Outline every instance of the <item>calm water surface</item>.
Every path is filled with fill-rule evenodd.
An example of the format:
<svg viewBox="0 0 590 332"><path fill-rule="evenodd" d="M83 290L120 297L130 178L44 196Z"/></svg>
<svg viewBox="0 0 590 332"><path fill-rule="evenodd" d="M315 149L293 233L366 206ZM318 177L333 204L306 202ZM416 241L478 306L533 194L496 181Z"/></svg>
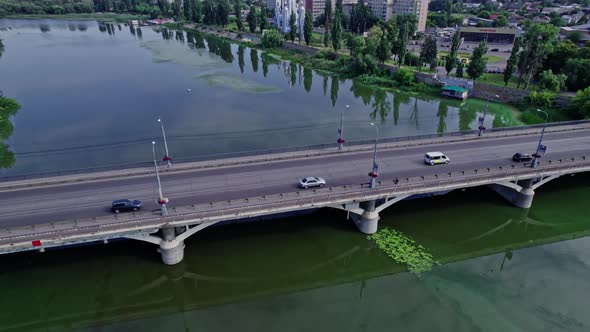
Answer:
<svg viewBox="0 0 590 332"><path fill-rule="evenodd" d="M15 130L9 142L16 154L17 162L12 169L0 171L5 175L36 173L151 161L151 141L162 136L155 118L163 116L171 154L178 162L196 156L336 142L340 111L344 112L345 137L350 141L374 138L374 130L368 122L378 121L382 137L406 136L471 129L476 127L476 114L484 109L482 101L472 100L462 102L430 96L388 92L369 88L353 82L320 75L313 71L261 52L200 35L148 28L136 29L123 25L101 24L94 21L18 20L0 18L0 38L4 40L5 50L0 61L0 90L21 102L22 108L14 119ZM487 127L514 124L512 109L504 105L492 105Z"/></svg>

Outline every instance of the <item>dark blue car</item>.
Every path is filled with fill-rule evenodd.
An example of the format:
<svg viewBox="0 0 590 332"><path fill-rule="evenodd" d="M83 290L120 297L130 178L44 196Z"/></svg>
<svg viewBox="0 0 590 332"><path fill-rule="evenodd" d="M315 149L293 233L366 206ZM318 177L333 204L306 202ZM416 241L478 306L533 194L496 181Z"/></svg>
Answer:
<svg viewBox="0 0 590 332"><path fill-rule="evenodd" d="M112 206L111 210L115 213L130 211L137 211L141 209L142 205L141 201L137 200L121 199L123 200L116 200L112 202Z"/></svg>

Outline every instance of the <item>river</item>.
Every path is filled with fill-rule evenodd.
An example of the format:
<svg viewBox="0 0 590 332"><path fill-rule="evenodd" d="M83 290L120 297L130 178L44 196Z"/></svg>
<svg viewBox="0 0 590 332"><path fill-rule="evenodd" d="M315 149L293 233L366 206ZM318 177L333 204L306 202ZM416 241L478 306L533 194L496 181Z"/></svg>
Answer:
<svg viewBox="0 0 590 332"><path fill-rule="evenodd" d="M0 256L0 331L387 331L589 331L590 323L587 306L590 289L590 249L588 205L590 175L565 176L538 188L531 210L516 209L486 188L469 189L435 197L403 201L383 211L379 226L398 229L425 247L438 263L433 270L416 276L386 257L371 240L360 234L341 211L324 209L307 216L207 228L186 241L185 260L176 266L163 266L154 245L136 241L121 241L67 249ZM59 158L51 159L48 152L19 156L20 148L48 149L58 141L74 148L90 142L105 142L107 148L73 149L67 161L81 167L104 163L100 156L111 150L117 162L134 162L151 138L144 131L149 125L157 138L156 115L165 116L175 146L185 146L187 156L196 151L215 153L245 149L242 141L259 142L258 149L279 145L281 124L294 138L288 144L307 144L333 140L337 115L346 104L352 106L345 117L356 139L370 137L370 128L363 128L374 110L354 94L353 82L339 82L335 108L329 93L323 94L323 77L313 73L310 93L297 80L291 85L290 64L270 64L266 78L245 65L246 86L242 84L239 61L220 65L218 55L192 48L181 42L143 28L141 40L126 28L99 27L95 22L25 21L1 20L0 24L20 22L21 27L0 32L7 48L0 61L0 87L24 104L16 119L11 144L17 153L15 170L30 171L40 157L58 166ZM390 135L437 132L442 118L447 131L474 122L460 119L473 104L443 100L446 117L436 116L441 99L407 96L395 121L394 111L375 117ZM210 85L193 62L195 57L211 58L222 73L233 73L234 79ZM57 62L89 67L104 57L118 70L92 71L92 75L61 68L63 74L50 64ZM33 67L56 77L6 66L6 59L28 56ZM186 56L164 61L169 50L141 44L150 40L170 46ZM26 50L46 38L44 55L15 51L18 39ZM79 50L82 59L63 59L58 47ZM194 137L207 140L210 133L225 147L199 145ZM119 65L137 62L153 69L148 74ZM210 118L199 105L210 103L205 97L220 101L220 108L206 108ZM183 140L183 128L199 128L203 131ZM421 107L417 123L411 114L416 99ZM126 133L127 143L112 139ZM5 78L5 71L17 78L14 83ZM387 91L385 99L403 99ZM58 105L77 105L81 108L54 108ZM113 42L126 51L114 53ZM285 91L270 93L264 90L278 87ZM308 118L317 112L318 126ZM79 86L95 86L89 93ZM104 137L92 131L102 127ZM130 121L113 121L118 115ZM149 83L135 77L151 77Z"/></svg>
<svg viewBox="0 0 590 332"><path fill-rule="evenodd" d="M21 20L0 19L0 36L6 45L0 63L0 90L19 101L22 107L14 119L14 133L8 142L16 155L16 164L12 168L0 171L0 175L29 174L137 163L151 160L151 142L162 137L156 118L161 116L165 125L170 154L177 162L193 158L228 153L336 142L341 111L344 119L345 137L348 141L372 139L375 134L370 122L378 122L382 137L396 137L447 132L477 128L476 115L484 110L484 103L479 100L457 101L428 95L386 91L323 75L256 50L235 45L205 36L143 27L138 29L118 24L101 24L93 21ZM503 104L491 104L486 127L513 125L515 109Z"/></svg>

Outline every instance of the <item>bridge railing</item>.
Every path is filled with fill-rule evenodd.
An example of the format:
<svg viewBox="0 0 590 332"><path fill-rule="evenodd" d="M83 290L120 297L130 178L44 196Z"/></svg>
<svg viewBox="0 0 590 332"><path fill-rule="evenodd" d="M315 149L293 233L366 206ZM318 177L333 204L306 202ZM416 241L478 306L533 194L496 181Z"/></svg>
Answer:
<svg viewBox="0 0 590 332"><path fill-rule="evenodd" d="M172 206L168 208L169 216L163 217L159 215L159 211L143 212L66 221L21 227L0 229L0 245L12 244L39 238L63 239L75 235L91 236L101 234L117 234L121 231L146 230L155 230L167 224L182 224L184 220L193 223L200 223L195 221L216 218L234 219L248 217L258 211L274 211L279 212L301 208L310 208L327 206L347 202L358 202L378 198L393 197L404 194L418 194L491 183L501 180L510 181L546 176L556 172L564 174L590 170L590 156L580 156L576 157L544 161L538 168L531 168L523 164L511 164L502 166L441 173L407 178L379 180L375 189L371 189L367 183L298 191L271 195L177 207Z"/></svg>
<svg viewBox="0 0 590 332"><path fill-rule="evenodd" d="M213 160L246 157L251 157L264 155L308 151L334 148L338 147L336 142L319 144L287 147L244 151L183 157L175 158L173 162L180 163L196 162ZM76 169L71 169L58 171L4 176L0 177L0 182L23 180L50 177L69 175L83 174L145 167L148 168L153 166L153 160L137 162L107 165ZM478 130L463 131L444 133L439 133L397 137L384 138L380 139L380 143L389 143L408 142L416 140L433 139L444 137L457 137L478 134ZM590 124L590 120L576 120L571 121L521 126L492 128L486 130L487 133L517 131L547 127L553 127L584 124ZM374 144L374 139L369 140L347 141L343 145L349 147Z"/></svg>

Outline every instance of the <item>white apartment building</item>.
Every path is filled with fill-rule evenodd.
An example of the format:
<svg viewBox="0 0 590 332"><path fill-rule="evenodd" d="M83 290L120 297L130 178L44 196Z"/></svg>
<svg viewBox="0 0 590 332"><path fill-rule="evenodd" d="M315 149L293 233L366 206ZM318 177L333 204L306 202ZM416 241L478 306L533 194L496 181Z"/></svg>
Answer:
<svg viewBox="0 0 590 332"><path fill-rule="evenodd" d="M424 32L426 28L426 24L428 8L428 0L367 0L367 4L375 16L383 19L386 21L390 20L392 16L399 14L415 14L417 18L417 32Z"/></svg>

